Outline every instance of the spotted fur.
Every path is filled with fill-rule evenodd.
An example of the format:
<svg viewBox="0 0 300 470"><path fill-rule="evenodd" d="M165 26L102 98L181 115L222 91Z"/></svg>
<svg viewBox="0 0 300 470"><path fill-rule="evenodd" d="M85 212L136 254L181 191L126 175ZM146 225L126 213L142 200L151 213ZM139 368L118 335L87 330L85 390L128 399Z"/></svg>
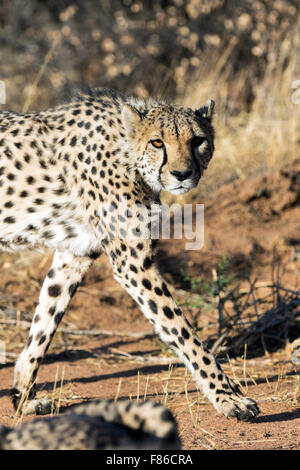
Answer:
<svg viewBox="0 0 300 470"><path fill-rule="evenodd" d="M115 403L106 401L94 402L77 406L65 413L58 416L37 419L29 423L25 423L11 429L0 425L0 450L115 450L150 449L154 450L165 449L180 449L180 442L174 417L166 407L149 400L139 403L126 400L122 400Z"/></svg>
<svg viewBox="0 0 300 470"><path fill-rule="evenodd" d="M204 348L173 298L155 263L155 240L151 239L150 222L153 218L152 207L158 214L160 209L159 194L162 189L179 195L196 186L214 151L214 137L212 123L213 105L211 101L197 111L152 100L141 100L104 89L91 89L76 96L70 103L40 113L24 114L5 112L0 114L0 190L1 194L0 225L0 245L4 249L12 249L44 246L55 250L53 262L43 285L26 345L16 363L12 398L15 407L24 412L48 413L49 405L36 399L34 385L37 372L57 328L77 287L95 259L104 251L110 260L115 279L135 300L162 339L184 362L191 372L196 384L210 400L218 411L228 417L234 416L247 420L259 412L255 402L243 396L238 387L224 373L212 354ZM141 211L135 212L132 207L141 207Z"/></svg>

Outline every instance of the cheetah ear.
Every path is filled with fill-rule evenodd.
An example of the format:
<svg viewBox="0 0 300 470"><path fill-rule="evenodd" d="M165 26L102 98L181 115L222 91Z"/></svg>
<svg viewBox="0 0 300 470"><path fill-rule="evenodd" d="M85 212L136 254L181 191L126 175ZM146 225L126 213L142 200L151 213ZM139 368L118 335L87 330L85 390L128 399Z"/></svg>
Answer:
<svg viewBox="0 0 300 470"><path fill-rule="evenodd" d="M142 119L142 117L138 110L132 106L128 104L125 104L122 109L122 114L121 112L122 117L122 121L127 131L130 131L140 123Z"/></svg>
<svg viewBox="0 0 300 470"><path fill-rule="evenodd" d="M215 102L213 100L209 99L208 99L204 106L197 110L195 112L196 115L206 119L211 123L214 113Z"/></svg>

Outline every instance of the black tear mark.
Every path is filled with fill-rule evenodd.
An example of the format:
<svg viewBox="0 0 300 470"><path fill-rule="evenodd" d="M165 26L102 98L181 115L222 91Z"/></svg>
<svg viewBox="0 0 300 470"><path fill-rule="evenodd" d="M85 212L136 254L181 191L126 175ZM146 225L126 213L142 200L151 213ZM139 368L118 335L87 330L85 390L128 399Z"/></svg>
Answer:
<svg viewBox="0 0 300 470"><path fill-rule="evenodd" d="M163 161L159 169L158 175L158 179L162 186L161 176L162 170L163 168L166 164L168 160L167 152L165 147L164 145L163 152L164 152L163 157Z"/></svg>

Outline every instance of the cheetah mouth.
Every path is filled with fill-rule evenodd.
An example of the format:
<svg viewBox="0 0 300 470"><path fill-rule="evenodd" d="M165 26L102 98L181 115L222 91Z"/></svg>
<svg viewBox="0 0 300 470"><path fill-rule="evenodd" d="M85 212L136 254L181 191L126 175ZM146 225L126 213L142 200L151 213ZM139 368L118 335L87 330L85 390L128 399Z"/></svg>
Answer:
<svg viewBox="0 0 300 470"><path fill-rule="evenodd" d="M200 176L190 180L186 180L186 181L182 183L172 187L165 188L167 191L172 193L173 194L183 194L189 191L197 186L200 179Z"/></svg>
<svg viewBox="0 0 300 470"><path fill-rule="evenodd" d="M173 194L177 195L186 193L186 192L190 191L191 187L189 188L188 188L184 186L178 186L178 187L170 189L167 190Z"/></svg>
<svg viewBox="0 0 300 470"><path fill-rule="evenodd" d="M184 194L189 191L189 189L182 186L169 190L168 191L173 194L176 195Z"/></svg>
<svg viewBox="0 0 300 470"><path fill-rule="evenodd" d="M197 184L191 184L189 185L180 185L172 188L168 188L167 191L172 193L173 194L183 194L189 191L197 186Z"/></svg>

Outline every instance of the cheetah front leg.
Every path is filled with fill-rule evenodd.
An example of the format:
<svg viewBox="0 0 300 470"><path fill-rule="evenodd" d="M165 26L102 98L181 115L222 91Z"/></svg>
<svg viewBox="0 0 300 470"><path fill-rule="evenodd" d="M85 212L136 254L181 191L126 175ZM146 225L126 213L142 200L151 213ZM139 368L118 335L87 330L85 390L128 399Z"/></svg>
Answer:
<svg viewBox="0 0 300 470"><path fill-rule="evenodd" d="M153 261L151 251L147 252L147 246L150 251L150 244L144 241L133 246L131 241L129 247L123 242L111 253L122 252L124 258L116 256L111 257L115 279L120 283L137 302L143 312L150 321L161 338L180 357L191 372L197 387L201 389L218 411L227 417L236 417L240 420L247 420L257 415L259 411L255 402L251 399L244 397L236 384L226 376L212 354L208 352L198 339L190 324L184 316L182 311L176 304L166 284L161 277ZM127 256L130 252L131 256Z"/></svg>
<svg viewBox="0 0 300 470"><path fill-rule="evenodd" d="M75 293L77 287L93 261L91 257L77 257L68 252L62 252L56 251L51 268L48 273L40 293L39 300L33 319L26 345L19 357L16 363L14 377L14 387L12 391L12 399L15 409L26 414L36 413L37 414L48 414L51 408L51 400L35 400L35 381L38 370L58 326L68 305L70 300Z"/></svg>

